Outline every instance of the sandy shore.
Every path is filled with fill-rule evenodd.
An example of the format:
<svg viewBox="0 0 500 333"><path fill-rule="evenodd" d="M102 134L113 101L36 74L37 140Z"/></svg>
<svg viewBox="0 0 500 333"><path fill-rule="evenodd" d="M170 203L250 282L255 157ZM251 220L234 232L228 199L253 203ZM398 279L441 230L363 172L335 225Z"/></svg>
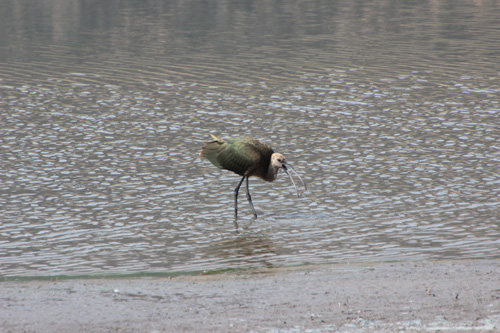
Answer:
<svg viewBox="0 0 500 333"><path fill-rule="evenodd" d="M500 331L500 260L495 260L458 261L317 265L290 268L262 269L203 276L183 276L171 278L148 278L7 282L0 282L0 332L245 332L249 331L264 332L279 331L292 332L311 331L376 332L413 331Z"/></svg>

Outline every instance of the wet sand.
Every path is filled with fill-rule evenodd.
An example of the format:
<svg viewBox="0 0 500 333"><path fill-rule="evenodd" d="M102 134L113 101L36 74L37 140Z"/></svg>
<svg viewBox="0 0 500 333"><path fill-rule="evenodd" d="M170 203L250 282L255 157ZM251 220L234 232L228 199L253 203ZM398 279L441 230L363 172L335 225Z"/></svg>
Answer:
<svg viewBox="0 0 500 333"><path fill-rule="evenodd" d="M500 260L468 260L458 261L315 265L288 268L255 269L211 275L183 276L168 278L148 278L7 282L0 282L0 332L244 332L251 331L262 332L279 331L292 332L307 331L377 332L412 331L472 331L491 332L500 331Z"/></svg>

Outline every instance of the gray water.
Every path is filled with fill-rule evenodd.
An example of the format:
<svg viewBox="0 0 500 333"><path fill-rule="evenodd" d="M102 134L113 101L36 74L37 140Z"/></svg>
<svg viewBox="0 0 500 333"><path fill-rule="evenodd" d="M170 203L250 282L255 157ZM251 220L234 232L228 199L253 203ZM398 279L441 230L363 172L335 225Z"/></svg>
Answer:
<svg viewBox="0 0 500 333"><path fill-rule="evenodd" d="M500 1L492 1L195 1L132 1L20 0L0 2L0 181L0 275L5 276L30 276L170 272L315 263L490 258L500 258ZM270 143L276 151L283 153L308 184L308 190L298 199L287 176L281 173L273 184L251 178L250 189L259 218L254 221L244 194L240 195L238 233L233 218L233 191L241 177L218 169L198 156L203 142L210 139L210 133L223 137L250 136Z"/></svg>

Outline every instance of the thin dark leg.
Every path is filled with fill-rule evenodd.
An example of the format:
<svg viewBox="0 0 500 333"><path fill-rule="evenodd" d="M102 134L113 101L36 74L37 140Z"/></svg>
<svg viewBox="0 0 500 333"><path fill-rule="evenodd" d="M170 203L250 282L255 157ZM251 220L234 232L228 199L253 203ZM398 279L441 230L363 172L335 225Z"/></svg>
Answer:
<svg viewBox="0 0 500 333"><path fill-rule="evenodd" d="M257 214L255 210L252 202L251 197L249 190L249 181L247 176L246 181L246 195L254 214L255 218L257 218Z"/></svg>
<svg viewBox="0 0 500 333"><path fill-rule="evenodd" d="M235 190L234 191L235 210L235 217L237 217L237 199L239 190L243 182L246 177L244 175L241 180L238 184Z"/></svg>

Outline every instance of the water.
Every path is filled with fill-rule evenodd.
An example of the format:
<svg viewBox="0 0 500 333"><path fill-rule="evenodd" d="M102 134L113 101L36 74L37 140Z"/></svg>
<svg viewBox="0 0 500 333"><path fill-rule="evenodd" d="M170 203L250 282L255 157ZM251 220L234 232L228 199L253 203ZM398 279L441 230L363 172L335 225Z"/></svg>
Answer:
<svg viewBox="0 0 500 333"><path fill-rule="evenodd" d="M476 258L500 258L500 235L500 32L499 1L458 1L408 2L377 1L255 2L200 1L96 2L23 0L0 3L0 147L1 151L0 226L0 275L5 276L28 276L167 272L334 262ZM250 188L259 218L252 222L252 214L243 194L240 198L240 233L235 232L232 195L240 176L218 169L198 157L201 146L211 133L224 137L247 135L272 143L275 150L284 154L309 185L304 197L297 198L287 176L282 173L273 184L251 179Z"/></svg>

